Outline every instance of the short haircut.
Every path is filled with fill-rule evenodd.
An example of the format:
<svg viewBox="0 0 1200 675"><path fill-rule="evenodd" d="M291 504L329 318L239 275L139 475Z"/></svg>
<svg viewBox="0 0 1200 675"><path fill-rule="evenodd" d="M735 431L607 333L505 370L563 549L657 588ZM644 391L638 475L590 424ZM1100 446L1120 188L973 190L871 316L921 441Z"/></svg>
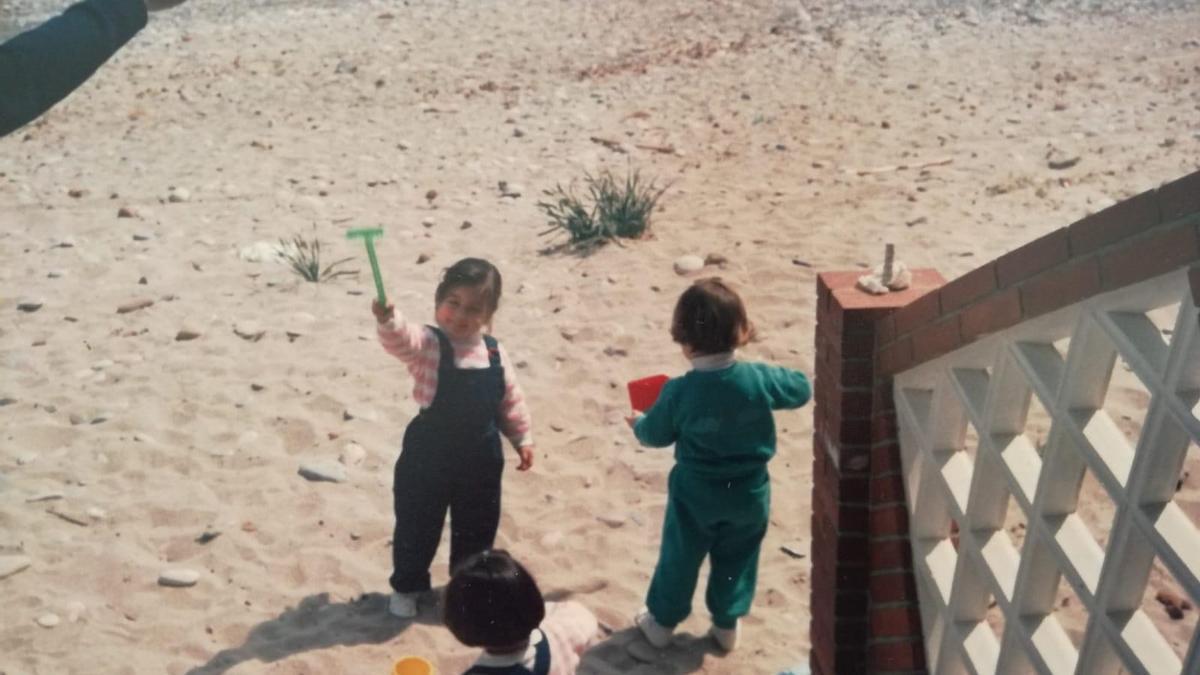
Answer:
<svg viewBox="0 0 1200 675"><path fill-rule="evenodd" d="M435 306L439 305L454 289L465 287L477 288L483 293L489 316L495 313L498 308L502 290L502 278L497 268L488 261L480 258L463 258L445 270L443 277L435 291Z"/></svg>
<svg viewBox="0 0 1200 675"><path fill-rule="evenodd" d="M526 569L504 550L492 549L473 555L457 568L445 590L443 604L444 624L462 644L475 647L502 647L516 644L529 639L530 633L541 624L545 616L545 603L536 582Z"/></svg>
<svg viewBox="0 0 1200 675"><path fill-rule="evenodd" d="M681 295L675 307L670 332L674 341L689 348L697 354L714 354L728 352L745 344L751 331L751 326L742 301L736 292L717 276L698 280Z"/></svg>

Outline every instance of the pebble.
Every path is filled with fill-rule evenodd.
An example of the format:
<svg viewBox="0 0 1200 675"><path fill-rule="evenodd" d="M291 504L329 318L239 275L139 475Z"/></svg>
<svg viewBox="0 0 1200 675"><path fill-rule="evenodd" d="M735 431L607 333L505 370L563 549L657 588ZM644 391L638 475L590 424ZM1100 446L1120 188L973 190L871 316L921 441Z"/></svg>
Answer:
<svg viewBox="0 0 1200 675"><path fill-rule="evenodd" d="M47 277L52 279L61 278L67 275L66 271L62 270L51 270L47 272Z"/></svg>
<svg viewBox="0 0 1200 675"><path fill-rule="evenodd" d="M498 182L499 191L502 197L516 198L522 195L524 191L524 187L516 183L512 183L502 180Z"/></svg>
<svg viewBox="0 0 1200 675"><path fill-rule="evenodd" d="M151 235L140 233L134 233L132 236L133 241L149 241L152 237Z"/></svg>
<svg viewBox="0 0 1200 675"><path fill-rule="evenodd" d="M366 421L374 422L378 420L378 414L373 408L356 408L352 410L348 409L343 412L343 421L349 421L355 419L360 419Z"/></svg>
<svg viewBox="0 0 1200 675"><path fill-rule="evenodd" d="M308 480L313 481L323 481L339 483L345 481L347 477L346 469L343 465L334 463L321 461L321 462L302 463L299 468L299 474Z"/></svg>
<svg viewBox="0 0 1200 675"><path fill-rule="evenodd" d="M352 442L345 445L339 457L339 461L346 466L358 466L366 459L366 451L361 445Z"/></svg>
<svg viewBox="0 0 1200 675"><path fill-rule="evenodd" d="M137 216L137 211L131 207L123 206L118 209L117 218L133 218Z"/></svg>
<svg viewBox="0 0 1200 675"><path fill-rule="evenodd" d="M431 228L435 226L436 222L433 218L427 217L422 219L421 223L423 227L427 228Z"/></svg>
<svg viewBox="0 0 1200 675"><path fill-rule="evenodd" d="M44 628L53 628L59 625L60 621L60 617L53 613L47 613L37 618L36 621L38 625Z"/></svg>
<svg viewBox="0 0 1200 675"><path fill-rule="evenodd" d="M694 255L685 255L678 258L674 261L674 271L680 275L684 275L696 272L704 268L704 260L698 256Z"/></svg>
<svg viewBox="0 0 1200 675"><path fill-rule="evenodd" d="M190 192L185 188L172 188L167 198L170 203L182 203L190 200Z"/></svg>
<svg viewBox="0 0 1200 675"><path fill-rule="evenodd" d="M198 581L201 575L197 572L189 569L169 569L160 573L158 580L158 584L162 586L173 587L187 587L194 586Z"/></svg>
<svg viewBox="0 0 1200 675"><path fill-rule="evenodd" d="M32 561L28 556L20 555L0 555L0 579L4 579L20 572L31 566Z"/></svg>
<svg viewBox="0 0 1200 675"><path fill-rule="evenodd" d="M626 518L623 516L608 514L604 514L597 516L597 520L598 520L608 526L614 528L620 527L625 524Z"/></svg>
<svg viewBox="0 0 1200 675"><path fill-rule="evenodd" d="M17 306L18 310L30 313L39 310L44 304L41 300L27 299L18 301Z"/></svg>
<svg viewBox="0 0 1200 675"><path fill-rule="evenodd" d="M119 314L129 313L135 311L148 307L154 304L154 300L145 298L130 301L118 306L116 312Z"/></svg>
<svg viewBox="0 0 1200 675"><path fill-rule="evenodd" d="M177 341L187 341L194 340L200 337L200 333L196 331L187 329L182 329L177 332L175 339Z"/></svg>
<svg viewBox="0 0 1200 675"><path fill-rule="evenodd" d="M98 507L90 507L85 512L88 516L94 520L103 520L108 516L105 510Z"/></svg>

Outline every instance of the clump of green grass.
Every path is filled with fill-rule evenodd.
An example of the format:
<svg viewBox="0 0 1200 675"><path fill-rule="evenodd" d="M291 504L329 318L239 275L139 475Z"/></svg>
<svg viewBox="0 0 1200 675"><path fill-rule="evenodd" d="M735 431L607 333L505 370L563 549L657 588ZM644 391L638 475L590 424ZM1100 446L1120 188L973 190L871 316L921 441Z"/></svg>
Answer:
<svg viewBox="0 0 1200 675"><path fill-rule="evenodd" d="M344 275L352 275L358 273L353 270L336 270L335 268L354 259L350 257L337 260L322 268L320 260L320 242L315 236L310 240L306 240L299 235L294 235L290 243L280 238L280 255L287 261L294 272L306 281L317 283Z"/></svg>
<svg viewBox="0 0 1200 675"><path fill-rule="evenodd" d="M659 188L653 179L645 182L638 171L629 172L622 181L606 170L597 175L585 174L583 182L587 193L581 197L576 195L573 184L565 188L558 183L553 190L544 190L547 200L538 202L537 206L547 215L550 228L541 234L546 235L565 233L568 238L567 245L578 248L592 247L620 238L639 238L649 230L651 215L666 187Z"/></svg>

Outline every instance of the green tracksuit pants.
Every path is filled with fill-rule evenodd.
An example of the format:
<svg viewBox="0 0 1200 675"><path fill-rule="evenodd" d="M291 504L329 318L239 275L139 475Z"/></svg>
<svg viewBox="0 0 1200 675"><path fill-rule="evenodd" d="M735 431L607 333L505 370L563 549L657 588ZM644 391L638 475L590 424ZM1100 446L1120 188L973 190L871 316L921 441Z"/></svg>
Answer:
<svg viewBox="0 0 1200 675"><path fill-rule="evenodd" d="M749 476L730 479L700 475L684 466L676 465L669 476L668 501L664 522L660 555L647 596L646 606L659 624L673 627L689 615L701 564L707 555L710 560L710 573L706 593L706 603L715 625L722 628L734 628L738 618L748 613L755 591L759 553L769 520L770 482L766 468Z"/></svg>

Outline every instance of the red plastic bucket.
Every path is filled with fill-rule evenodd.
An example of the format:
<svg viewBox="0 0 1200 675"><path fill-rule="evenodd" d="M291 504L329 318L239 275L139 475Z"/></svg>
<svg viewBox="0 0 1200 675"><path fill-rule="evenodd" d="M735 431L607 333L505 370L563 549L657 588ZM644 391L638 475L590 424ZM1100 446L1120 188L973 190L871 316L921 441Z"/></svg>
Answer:
<svg viewBox="0 0 1200 675"><path fill-rule="evenodd" d="M666 375L660 374L628 382L628 389L632 410L644 412L649 409L656 401L663 386L670 378Z"/></svg>

